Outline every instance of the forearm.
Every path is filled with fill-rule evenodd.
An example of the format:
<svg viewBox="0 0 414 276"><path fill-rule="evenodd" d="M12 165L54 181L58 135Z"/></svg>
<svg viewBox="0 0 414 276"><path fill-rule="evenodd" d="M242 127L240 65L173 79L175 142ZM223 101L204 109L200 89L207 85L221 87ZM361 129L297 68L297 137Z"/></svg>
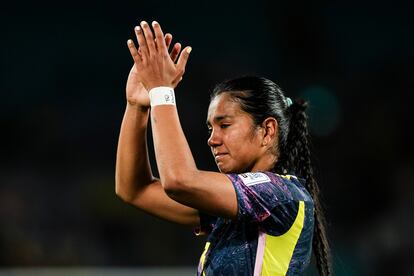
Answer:
<svg viewBox="0 0 414 276"><path fill-rule="evenodd" d="M161 181L164 187L169 184L173 185L178 183L183 184L187 180L192 178L193 174L197 171L196 165L190 149L180 124L176 107L163 105L164 106L157 106L151 110L151 118L153 135L156 158Z"/></svg>
<svg viewBox="0 0 414 276"><path fill-rule="evenodd" d="M139 107L127 104L122 123L119 138L117 151L115 180L116 184L116 194L127 201L132 199L141 188L153 181L153 178L149 161L146 135L149 112L149 109L145 110Z"/></svg>
<svg viewBox="0 0 414 276"><path fill-rule="evenodd" d="M156 156L161 183L167 195L175 201L197 210L217 216L228 218L236 218L237 212L237 203L235 191L229 178L223 174L198 170L188 144L181 127L175 106L161 105L163 106L155 106L151 111L151 118ZM192 220L195 221L199 223L199 220Z"/></svg>

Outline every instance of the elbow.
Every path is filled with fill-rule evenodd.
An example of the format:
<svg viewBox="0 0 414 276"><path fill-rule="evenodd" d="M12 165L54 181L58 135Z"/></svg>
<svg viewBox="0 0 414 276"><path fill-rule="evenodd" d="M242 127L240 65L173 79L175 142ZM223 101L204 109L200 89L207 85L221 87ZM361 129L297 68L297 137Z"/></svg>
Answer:
<svg viewBox="0 0 414 276"><path fill-rule="evenodd" d="M165 192L168 196L169 197L173 199L176 199L178 195L179 195L182 190L182 188L178 183L172 182L164 182L166 183L162 183L163 187Z"/></svg>
<svg viewBox="0 0 414 276"><path fill-rule="evenodd" d="M115 176L115 192L116 196L124 201L124 202L129 203L133 200L133 195L132 190L128 187L132 187L129 184L130 180L129 179L124 177L116 171Z"/></svg>
<svg viewBox="0 0 414 276"><path fill-rule="evenodd" d="M161 183L164 190L169 197L173 198L175 194L179 193L179 192L182 188L182 183L179 183L181 182L174 179L165 179L165 181L164 182L161 178Z"/></svg>
<svg viewBox="0 0 414 276"><path fill-rule="evenodd" d="M129 203L131 202L133 197L127 193L123 188L122 190L122 185L120 185L119 181L115 181L115 192L116 196L124 201L124 202Z"/></svg>
<svg viewBox="0 0 414 276"><path fill-rule="evenodd" d="M187 175L183 175L175 174L174 175L166 176L163 178L161 178L161 183L166 193L170 198L175 199L190 189L189 183L191 178Z"/></svg>
<svg viewBox="0 0 414 276"><path fill-rule="evenodd" d="M122 188L121 190L117 184L115 187L115 192L116 196L126 202L128 201L128 198L127 198L125 193L122 190Z"/></svg>

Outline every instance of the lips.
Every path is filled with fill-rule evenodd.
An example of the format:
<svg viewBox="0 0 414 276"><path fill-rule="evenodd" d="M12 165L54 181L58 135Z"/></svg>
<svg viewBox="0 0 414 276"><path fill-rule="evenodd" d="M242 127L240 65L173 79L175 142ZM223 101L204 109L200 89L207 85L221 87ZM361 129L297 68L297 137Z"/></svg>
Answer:
<svg viewBox="0 0 414 276"><path fill-rule="evenodd" d="M216 162L220 161L224 158L223 157L227 155L227 153L216 153L214 154Z"/></svg>

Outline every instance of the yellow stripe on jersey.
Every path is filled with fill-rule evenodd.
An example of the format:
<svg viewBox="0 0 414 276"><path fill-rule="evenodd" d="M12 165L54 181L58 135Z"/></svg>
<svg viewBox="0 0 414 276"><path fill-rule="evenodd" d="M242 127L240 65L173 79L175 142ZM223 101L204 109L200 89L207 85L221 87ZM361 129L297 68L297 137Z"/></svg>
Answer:
<svg viewBox="0 0 414 276"><path fill-rule="evenodd" d="M301 233L304 224L305 210L305 206L303 201L299 201L299 208L296 219L291 227L285 234L278 236L274 236L266 234L266 240L265 244L263 262L261 275L265 276L286 275L296 245Z"/></svg>
<svg viewBox="0 0 414 276"><path fill-rule="evenodd" d="M296 179L296 176L290 175L285 174L287 175L279 175L279 174L277 175L285 179L291 180L292 177Z"/></svg>
<svg viewBox="0 0 414 276"><path fill-rule="evenodd" d="M203 275L205 275L204 268L204 266L206 254L207 253L210 246L210 242L206 242L204 250L200 258L201 270L202 272L203 270Z"/></svg>

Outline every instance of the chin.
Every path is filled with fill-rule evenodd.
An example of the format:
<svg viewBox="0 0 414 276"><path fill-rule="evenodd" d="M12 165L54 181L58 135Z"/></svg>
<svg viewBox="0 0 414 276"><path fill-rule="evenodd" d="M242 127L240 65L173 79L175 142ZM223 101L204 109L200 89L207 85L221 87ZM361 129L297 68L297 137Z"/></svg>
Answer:
<svg viewBox="0 0 414 276"><path fill-rule="evenodd" d="M242 173L245 171L235 169L235 168L219 166L217 166L220 172L225 174L236 173Z"/></svg>
<svg viewBox="0 0 414 276"><path fill-rule="evenodd" d="M217 165L219 171L222 173L226 174L227 173L231 173L228 168Z"/></svg>

